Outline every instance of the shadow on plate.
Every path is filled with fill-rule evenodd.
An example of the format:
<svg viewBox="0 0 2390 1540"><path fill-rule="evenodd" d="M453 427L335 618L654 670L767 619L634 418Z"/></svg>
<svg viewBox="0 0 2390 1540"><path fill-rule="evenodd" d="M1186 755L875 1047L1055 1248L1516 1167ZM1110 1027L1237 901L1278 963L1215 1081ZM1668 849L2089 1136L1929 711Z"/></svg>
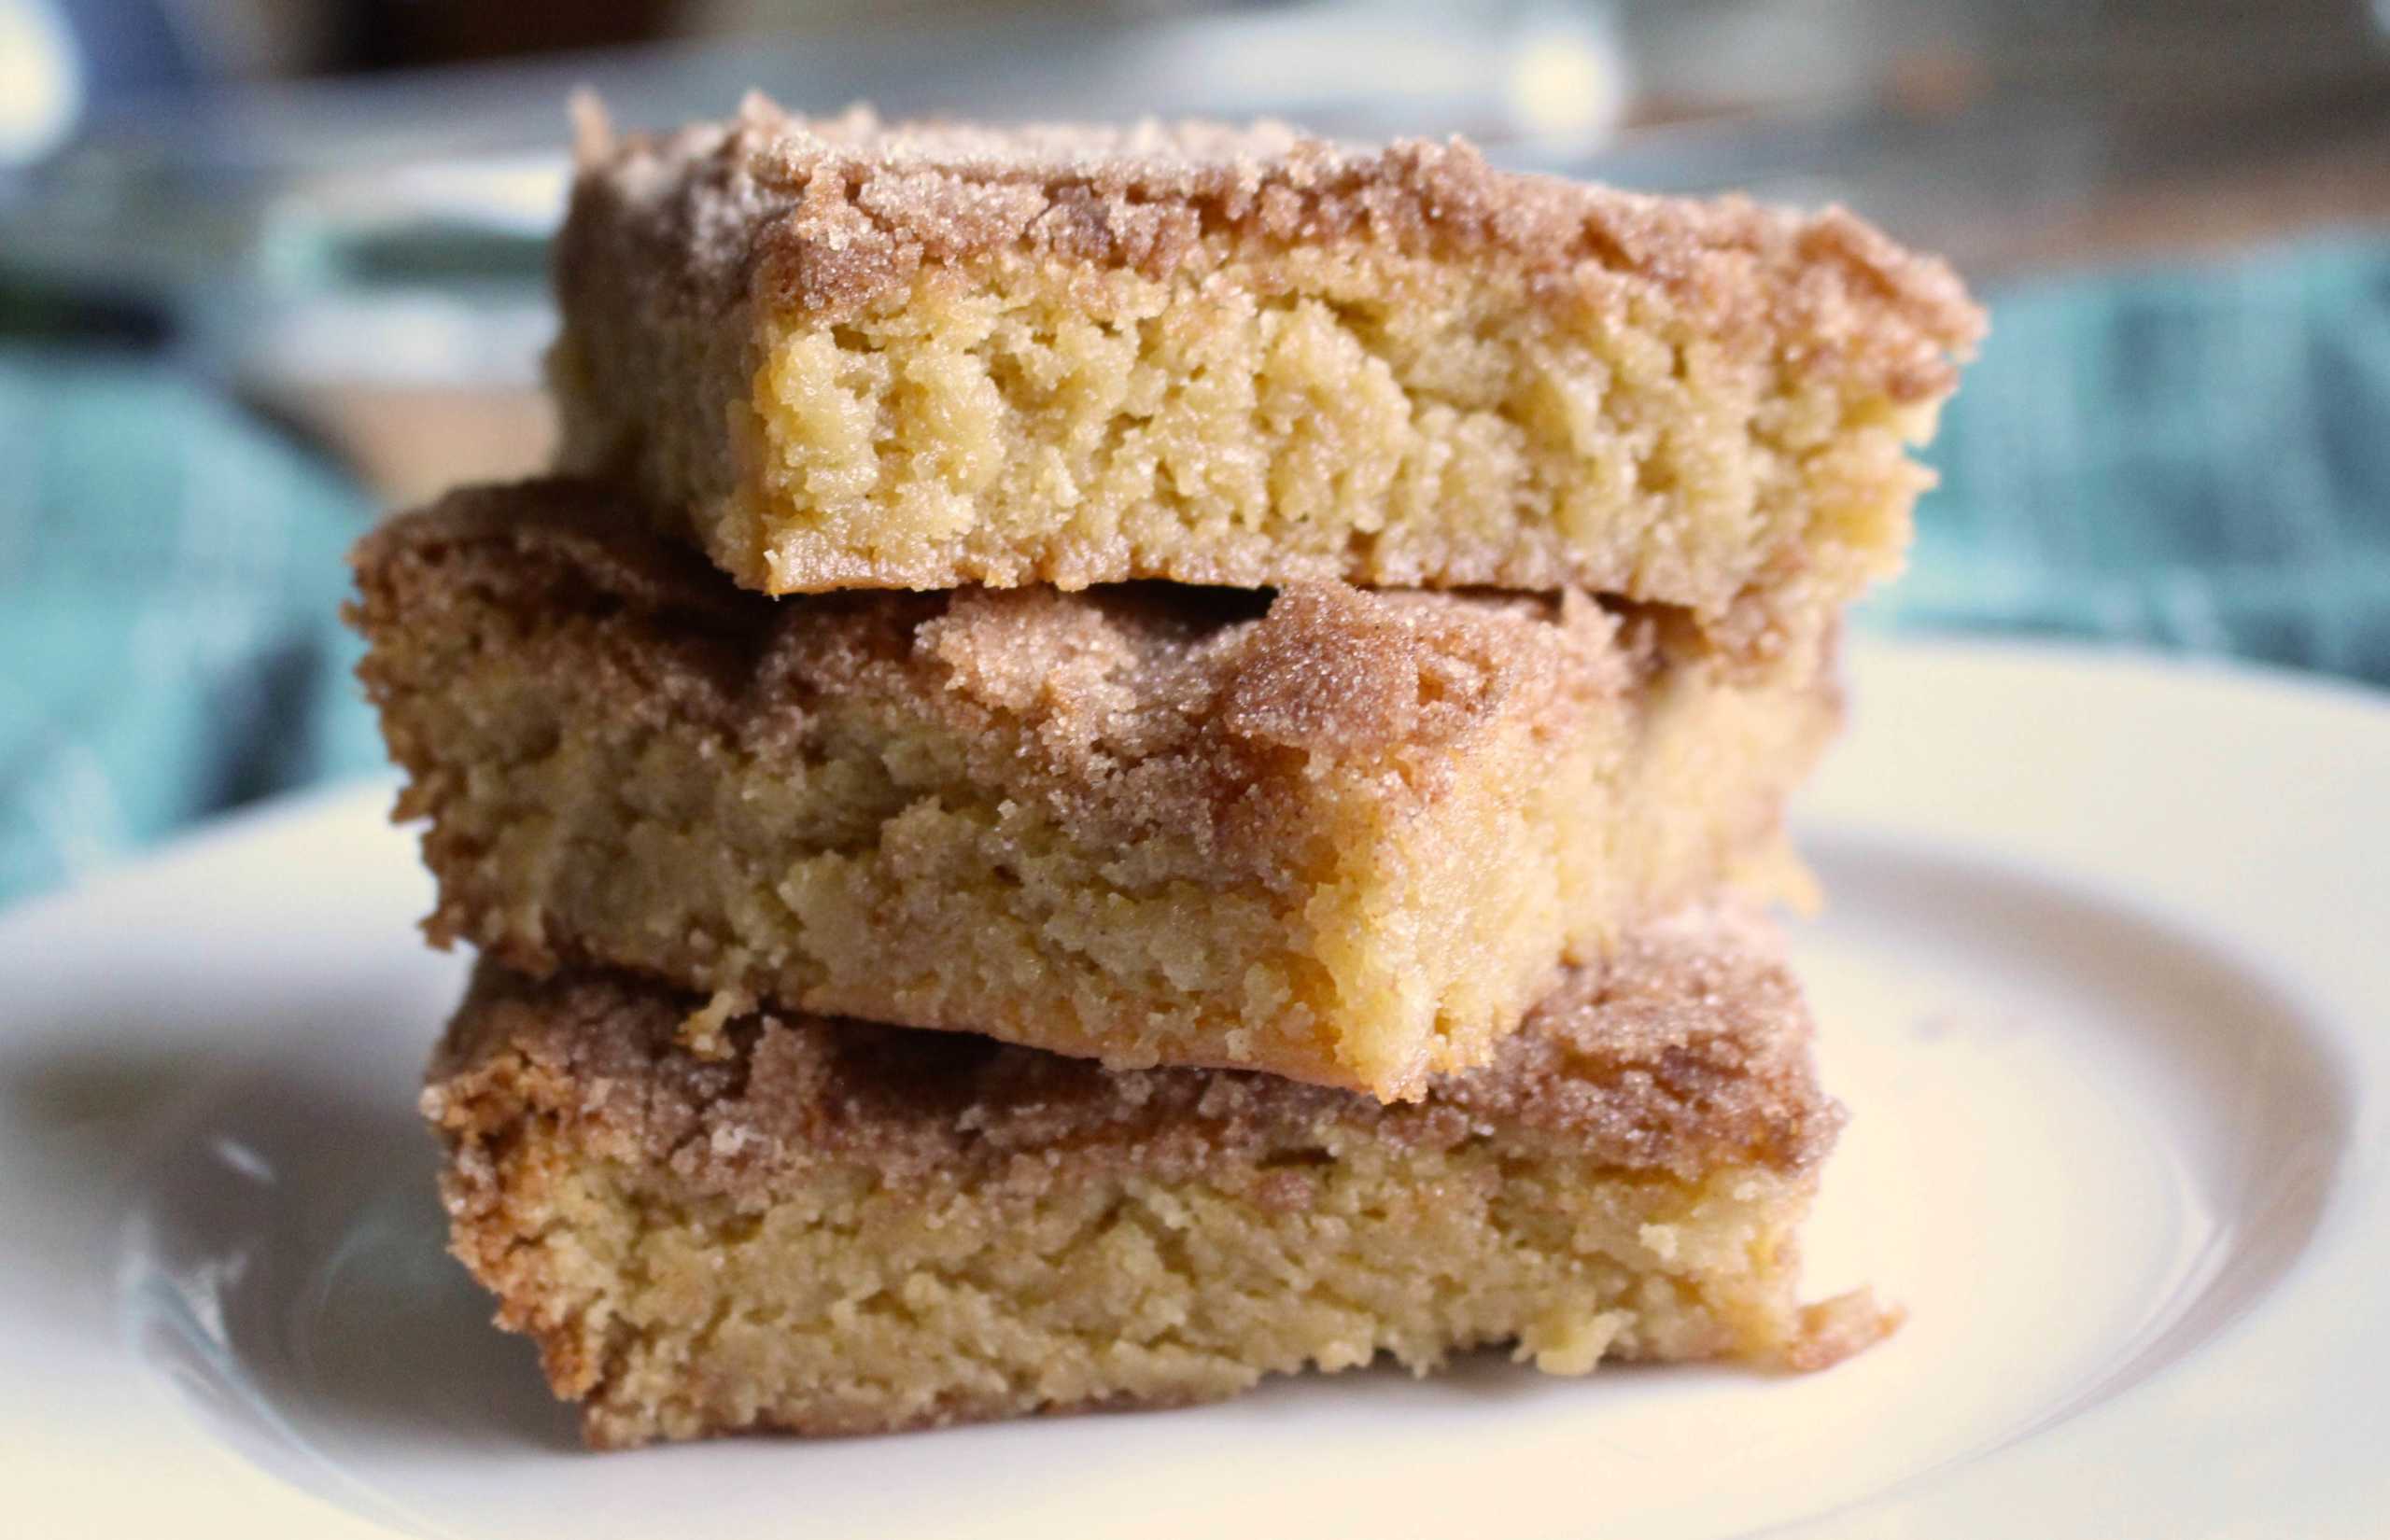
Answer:
<svg viewBox="0 0 2390 1540"><path fill-rule="evenodd" d="M555 1449L578 1448L572 1413L549 1397L529 1346L493 1328L490 1302L445 1251L445 1222L435 1189L436 1146L412 1110L415 1063L358 1054L359 1036L343 1034L347 1058L324 1052L280 1060L205 1100L152 1147L131 1183L118 1282L125 1328L139 1353L173 1383L214 1430L264 1465L314 1490L333 1484L352 1505L359 1496L338 1473L341 1446Z"/></svg>

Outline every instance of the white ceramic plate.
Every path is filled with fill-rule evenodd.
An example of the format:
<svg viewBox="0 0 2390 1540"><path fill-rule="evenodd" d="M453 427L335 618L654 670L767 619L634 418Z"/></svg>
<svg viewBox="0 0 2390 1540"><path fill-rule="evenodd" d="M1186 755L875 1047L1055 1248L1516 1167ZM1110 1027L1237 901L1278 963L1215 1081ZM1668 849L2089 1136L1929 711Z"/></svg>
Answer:
<svg viewBox="0 0 2390 1540"><path fill-rule="evenodd" d="M1796 931L1830 1084L1855 1112L1812 1229L1811 1277L1821 1292L1868 1280L1912 1312L1893 1341L1825 1375L1785 1379L1724 1369L1608 1369L1585 1381L1544 1379L1490 1354L1427 1382L1388 1372L1296 1379L1224 1407L822 1444L752 1440L599 1457L579 1453L524 1344L486 1326L487 1306L445 1255L413 1082L463 967L416 945L429 889L407 836L382 824L387 787L353 788L231 821L132 871L0 917L0 1527L22 1535L1721 1535L1765 1529L1883 1536L2383 1535L2390 1510L2382 1406L2390 1377L2390 1215L2383 1131L2390 1099L2390 707L2375 697L2279 678L2039 650L1933 647L1860 652L1855 729L1805 804L1807 845L1833 895L1827 916Z"/></svg>

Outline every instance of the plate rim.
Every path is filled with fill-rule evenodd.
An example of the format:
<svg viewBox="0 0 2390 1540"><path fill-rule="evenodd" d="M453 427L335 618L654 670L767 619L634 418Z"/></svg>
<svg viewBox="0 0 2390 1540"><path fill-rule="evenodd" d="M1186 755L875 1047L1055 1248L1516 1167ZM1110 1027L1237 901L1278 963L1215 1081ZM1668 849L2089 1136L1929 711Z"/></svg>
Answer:
<svg viewBox="0 0 2390 1540"><path fill-rule="evenodd" d="M2007 1533L2038 1522L2060 1533L2158 1533L2131 1527L2138 1511L2121 1504L2102 1514L2047 1505L2054 1492L2051 1461L2130 1452L2133 1420L2163 1415L2248 1358L2278 1355L2293 1337L2312 1358L2318 1323L2286 1317L2347 1296L2351 1281L2390 1268L2390 1183L2384 1181L2385 1086L2390 1086L2390 1030L2366 1035L2344 1001L2348 980L2326 976L2313 1018L2352 1070L2351 1157L2335 1178L2306 1247L2256 1305L2191 1352L2115 1395L2001 1446L1767 1533L1779 1535ZM2256 698L2314 713L2380 739L2390 773L2390 691L2251 662L2036 637L1859 635L1850 643L1854 733L1868 732L1868 698L1896 674L1989 668L2043 674L2071 687L2206 693L2221 707ZM148 884L171 884L178 872L260 840L293 835L320 821L350 818L375 798L385 817L398 777L388 772L346 777L250 804L98 868L69 884L0 908L0 951ZM2124 1497L2153 1496L2183 1511L2186 1496L2214 1501L2215 1519L2226 1520L2225 1505L2303 1501L2316 1526L2300 1533L2363 1534L2367 1513L2390 1493L2390 1469L2337 1468L2338 1487L2291 1494L2258 1487L2281 1472L2154 1465L2148 1449L2120 1476L2170 1479L2172 1491L2128 1478L2109 1482ZM2233 933L2199 897L2153 893L2090 860L2082 865L1987 845L1963 833L1947 846L2045 879L2126 898L2146 917L2197 937ZM2361 1392L2390 1372L2390 1311L2376 1311L2331 1344L2340 1373L2315 1395ZM258 1470L259 1478L302 1505L290 1509L290 1534L387 1533ZM2348 828L2345 860L2390 871L2390 825ZM2278 950L2260 949L2239 960L2308 1001L2313 971L2285 971ZM260 1537L280 1506L244 1486L242 1532ZM2350 966L2390 995L2390 946ZM1869 837L1898 841L1916 833L1868 825ZM1822 821L1796 800L1795 831ZM1821 820L1848 827L1847 812Z"/></svg>

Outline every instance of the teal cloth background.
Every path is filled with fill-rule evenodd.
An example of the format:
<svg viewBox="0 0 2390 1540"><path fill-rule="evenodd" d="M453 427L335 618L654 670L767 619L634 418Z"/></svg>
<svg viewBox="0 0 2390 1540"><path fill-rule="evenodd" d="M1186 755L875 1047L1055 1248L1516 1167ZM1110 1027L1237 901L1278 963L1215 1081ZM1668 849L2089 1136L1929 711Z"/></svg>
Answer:
<svg viewBox="0 0 2390 1540"><path fill-rule="evenodd" d="M345 585L344 549L371 518L370 499L337 469L173 369L137 357L0 346L0 902L63 883L210 813L289 787L371 769L382 760L373 725L348 675L357 651L334 616Z"/></svg>
<svg viewBox="0 0 2390 1540"><path fill-rule="evenodd" d="M1911 574L1863 607L1862 623L1875 628L1976 628L2089 637L2299 665L2390 684L2390 242L2343 238L2196 266L2049 279L1990 293L1994 329L1931 452L1944 484L1925 501ZM380 746L349 674L357 649L334 619L347 580L341 555L373 513L365 494L305 448L154 357L0 344L0 903L59 885L207 814L287 788L377 768Z"/></svg>
<svg viewBox="0 0 2390 1540"><path fill-rule="evenodd" d="M2046 281L1989 295L1993 331L1928 452L1944 483L1920 507L1919 537L1908 576L1869 601L1863 613L1876 625L1987 628L2109 638L2201 653L2235 655L2390 684L2390 240L2321 242L2212 264Z"/></svg>

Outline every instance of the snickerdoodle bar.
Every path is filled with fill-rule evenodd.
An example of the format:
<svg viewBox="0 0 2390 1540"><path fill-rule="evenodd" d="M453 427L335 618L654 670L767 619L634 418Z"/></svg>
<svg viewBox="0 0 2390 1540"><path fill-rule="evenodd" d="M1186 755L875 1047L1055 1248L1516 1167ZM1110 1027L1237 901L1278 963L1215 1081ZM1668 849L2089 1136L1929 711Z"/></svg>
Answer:
<svg viewBox="0 0 2390 1540"><path fill-rule="evenodd" d="M1571 587L1681 609L1716 642L1750 655L1798 643L1900 559L1923 472L1905 453L1927 437L1983 322L1953 273L1839 211L1804 217L1747 203L1663 198L1496 170L1461 141L1343 148L1274 126L997 129L793 117L756 98L728 122L617 139L591 114L555 267L564 327L552 361L567 470L623 477L742 584L768 593L1161 580L1250 586L1324 578L1386 586Z"/></svg>
<svg viewBox="0 0 2390 1540"><path fill-rule="evenodd" d="M434 938L472 940L525 972L612 965L719 997L991 1036L1124 1066L1243 1066L1401 1099L1437 1074L1482 1064L1568 962L1592 959L1625 927L1738 881L1765 889L1793 876L1780 843L1781 805L1836 726L1840 706L1826 639L1763 664L1732 662L1686 636L1679 616L1612 608L1582 596L1366 591L1318 581L1261 593L1169 585L766 597L741 590L596 486L556 481L467 491L386 526L357 553L367 680L440 887Z"/></svg>
<svg viewBox="0 0 2390 1540"><path fill-rule="evenodd" d="M583 1403L585 1436L603 1447L764 1429L839 1435L1085 1407L1182 1404L1235 1394L1267 1374L1365 1365L1383 1353L1422 1373L1472 1345L1505 1343L1546 1372L1582 1375L1606 1356L1818 1367L1879 1337L1891 1321L1862 1294L1803 1309L1796 1301L1796 1237L1841 1114L1814 1083L1805 1008L1764 926L1740 914L1694 911L1638 930L1605 964L1571 971L1488 1065L1402 1105L1240 1071L1121 1071L984 1040L766 1011L724 1025L724 1053L702 1057L681 1044L682 1019L699 1001L612 974L571 973L532 983L485 960L433 1064L422 1105L449 1150L443 1186L456 1252L499 1299L499 1323L537 1341L555 1391Z"/></svg>

